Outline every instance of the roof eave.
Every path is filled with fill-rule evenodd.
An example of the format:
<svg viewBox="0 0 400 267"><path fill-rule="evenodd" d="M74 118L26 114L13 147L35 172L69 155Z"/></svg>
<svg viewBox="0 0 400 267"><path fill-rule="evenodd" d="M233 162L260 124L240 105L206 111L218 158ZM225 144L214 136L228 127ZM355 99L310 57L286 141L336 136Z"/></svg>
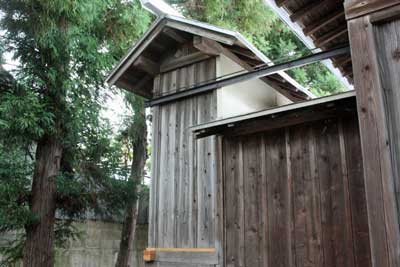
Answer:
<svg viewBox="0 0 400 267"><path fill-rule="evenodd" d="M267 5L284 21L293 32L304 44L308 49L311 49L316 52L320 52L322 49L317 48L311 38L306 36L300 26L295 23L291 21L290 16L286 10L282 7L277 6L274 0L264 0ZM342 84L344 86L349 90L353 89L353 87L337 68L333 66L332 60L328 59L321 62L337 77L337 78Z"/></svg>

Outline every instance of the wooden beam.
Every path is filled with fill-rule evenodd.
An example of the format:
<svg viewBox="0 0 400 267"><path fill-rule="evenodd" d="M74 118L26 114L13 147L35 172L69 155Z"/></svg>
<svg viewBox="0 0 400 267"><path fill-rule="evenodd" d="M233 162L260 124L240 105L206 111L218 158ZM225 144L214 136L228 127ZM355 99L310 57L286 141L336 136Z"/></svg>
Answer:
<svg viewBox="0 0 400 267"><path fill-rule="evenodd" d="M180 34L175 30L170 28L167 28L163 30L163 34L167 35L169 37L177 42L182 44L188 42L188 39L183 36L184 35Z"/></svg>
<svg viewBox="0 0 400 267"><path fill-rule="evenodd" d="M150 99L153 97L151 90L147 90L147 85L151 83L152 81L152 77L148 75L147 75L137 82L133 82L125 76L130 74L126 73L118 79L115 84L118 87L127 90L144 97Z"/></svg>
<svg viewBox="0 0 400 267"><path fill-rule="evenodd" d="M400 102L398 95L399 61L393 57L393 51L397 44L395 40L399 38L400 34L399 20L378 27L370 21L371 12L378 10L385 11L381 9L400 1L388 1L384 0L374 1L365 0L363 1L346 1L348 24L351 48L355 90L357 94L357 102L360 126L360 131L363 161L365 189L370 239L370 246L372 261L372 267L389 267L400 266L400 239L398 206L396 202L400 196L396 195L399 175L394 173L400 168L397 153L391 154L397 151L398 146L391 143L398 141L391 125L398 124L398 119L392 117L391 108L399 106ZM390 81L396 81L393 85Z"/></svg>
<svg viewBox="0 0 400 267"><path fill-rule="evenodd" d="M347 25L345 23L345 25L339 28L336 28L320 37L315 41L316 46L318 47L322 47L326 44L343 35L348 33Z"/></svg>
<svg viewBox="0 0 400 267"><path fill-rule="evenodd" d="M228 49L235 53L248 58L250 59L257 60L260 62L262 62L258 57L247 49L245 49L241 47L236 46L232 46L228 48Z"/></svg>
<svg viewBox="0 0 400 267"><path fill-rule="evenodd" d="M313 1L305 6L301 8L295 12L290 16L290 18L293 22L297 22L298 21L305 16L321 8L327 4L329 2L333 0L316 0L318 1Z"/></svg>
<svg viewBox="0 0 400 267"><path fill-rule="evenodd" d="M209 39L198 36L194 36L193 41L193 46L200 51L205 54L215 56L221 54L224 49L223 49L221 45L214 41Z"/></svg>
<svg viewBox="0 0 400 267"><path fill-rule="evenodd" d="M343 93L301 102L273 108L248 114L211 122L197 126L192 127L190 130L195 134L196 138L201 138L221 132L225 130L232 130L232 128L248 122L255 122L259 123L264 118L272 119L270 118L279 118L278 121L282 121L289 122L283 118L285 115L293 114L297 119L291 121L290 124L302 122L308 118L299 118L299 112L306 111L314 115L307 117L312 118L316 118L316 110L320 111L322 110L333 109L337 111L336 107L347 107L346 108L351 107L352 112L356 111L355 100L355 92L353 91ZM265 123L265 127L269 127L269 123Z"/></svg>
<svg viewBox="0 0 400 267"><path fill-rule="evenodd" d="M321 52L308 56L302 58L279 64L262 68L245 73L214 81L209 82L189 88L186 90L159 97L151 100L146 103L147 106L152 106L167 103L188 97L205 93L215 89L245 81L259 78L284 71L294 68L299 67L337 56L349 53L349 47L342 47L344 48L339 48Z"/></svg>
<svg viewBox="0 0 400 267"><path fill-rule="evenodd" d="M205 53L212 55L224 54L224 55L243 68L248 71L252 71L255 69L242 59L241 59L235 54L220 44L212 40L200 37L195 37L193 41L194 47ZM300 92L298 92L293 95L292 92L296 92L297 88L293 88L291 91L286 88L281 86L281 83L271 80L267 77L260 77L260 79L273 88L288 98L293 101L299 101Z"/></svg>
<svg viewBox="0 0 400 267"><path fill-rule="evenodd" d="M210 56L201 52L195 52L188 55L167 61L162 63L160 67L160 72L166 72L192 64L201 61L208 59Z"/></svg>
<svg viewBox="0 0 400 267"><path fill-rule="evenodd" d="M280 7L281 7L286 4L289 0L277 0L275 1L277 6Z"/></svg>
<svg viewBox="0 0 400 267"><path fill-rule="evenodd" d="M141 54L135 61L133 65L136 67L141 69L145 71L145 72L154 76L160 73L160 68L158 64L147 58L142 55Z"/></svg>
<svg viewBox="0 0 400 267"><path fill-rule="evenodd" d="M327 25L345 16L344 10L341 10L340 8L340 10L333 14L327 17L328 18L324 17L323 18L307 26L303 29L304 34L308 36L313 34Z"/></svg>
<svg viewBox="0 0 400 267"><path fill-rule="evenodd" d="M338 67L343 66L348 63L351 62L351 58L350 56L339 60L332 60L334 65L336 66L334 67Z"/></svg>
<svg viewBox="0 0 400 267"><path fill-rule="evenodd" d="M225 44L232 45L235 43L236 39L235 37L231 36L221 33L213 32L213 31L187 24L183 25L182 23L174 21L167 21L167 26L186 32L187 32L214 40Z"/></svg>
<svg viewBox="0 0 400 267"><path fill-rule="evenodd" d="M182 264L182 263L189 264L207 264L211 265L218 264L218 254L216 248L148 248L144 251L143 258L145 262L154 262L152 261L161 262L170 262Z"/></svg>
<svg viewBox="0 0 400 267"><path fill-rule="evenodd" d="M217 249L213 248L148 248L145 250L149 251L166 252L189 252L206 253L215 253Z"/></svg>
<svg viewBox="0 0 400 267"><path fill-rule="evenodd" d="M362 16L376 12L380 10L394 6L400 4L400 0L346 0L344 4L346 16L347 20L353 19Z"/></svg>

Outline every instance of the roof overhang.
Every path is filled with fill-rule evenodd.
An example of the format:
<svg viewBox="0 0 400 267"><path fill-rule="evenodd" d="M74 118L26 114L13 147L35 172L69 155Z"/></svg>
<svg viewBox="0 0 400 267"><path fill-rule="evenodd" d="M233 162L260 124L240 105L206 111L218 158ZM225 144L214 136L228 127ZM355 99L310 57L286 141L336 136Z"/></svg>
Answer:
<svg viewBox="0 0 400 267"><path fill-rule="evenodd" d="M319 52L325 49L329 39L335 37L335 35L347 33L336 28L328 29L331 24L333 27L336 22L345 23L343 6L336 0L321 0L317 5L316 1L310 0L303 1L291 0L264 0L267 5L271 8L304 44L309 49L315 52ZM348 89L353 89L353 85L349 81L352 75L349 72L349 54L348 58L343 58L336 60L328 59L321 62L337 77L337 79ZM312 13L320 12L326 9L327 11L319 21L312 23L303 24L302 19L304 17L312 17ZM324 46L320 46L316 34L319 32L323 32L324 41ZM295 15L296 11L303 16ZM325 6L330 8L322 8L318 6Z"/></svg>
<svg viewBox="0 0 400 267"><path fill-rule="evenodd" d="M115 67L106 79L107 83L132 91L147 98L152 98L152 81L156 74L164 72L160 68L160 59L164 54L169 53L181 45L186 41L193 41L194 38L200 37L214 42L224 49L228 49L233 56L246 61L246 64L252 68L261 65L273 65L273 62L264 55L243 37L240 33L222 28L209 24L171 15L164 15L157 18L146 33L135 44ZM313 98L314 96L284 72L279 72L273 77L267 78L273 84L272 87L278 90L284 88L296 98L301 99Z"/></svg>
<svg viewBox="0 0 400 267"><path fill-rule="evenodd" d="M239 135L253 133L260 131L271 130L278 128L334 117L337 117L341 115L346 116L357 113L355 92L353 90L347 92L311 100L272 108L247 114L206 123L192 126L191 130L197 138L201 138L216 134L227 135Z"/></svg>

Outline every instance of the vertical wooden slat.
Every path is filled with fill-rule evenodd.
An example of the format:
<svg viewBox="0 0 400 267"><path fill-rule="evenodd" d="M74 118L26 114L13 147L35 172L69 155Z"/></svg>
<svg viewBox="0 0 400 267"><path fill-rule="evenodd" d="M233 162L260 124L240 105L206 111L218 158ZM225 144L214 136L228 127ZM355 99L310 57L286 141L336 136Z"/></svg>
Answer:
<svg viewBox="0 0 400 267"><path fill-rule="evenodd" d="M342 119L338 119L338 130L340 149L340 158L343 189L344 199L343 197L344 203L344 217L346 222L345 228L346 232L345 234L346 238L343 246L347 255L346 256L349 260L348 266L355 266L355 260L353 248L354 244L353 235L353 223L351 213L352 213L350 201L349 177L346 156L345 139L343 127L343 123Z"/></svg>
<svg viewBox="0 0 400 267"><path fill-rule="evenodd" d="M312 239L311 243L312 255L314 266L325 266L324 262L324 258L322 246L322 226L321 213L322 215L321 206L321 192L320 179L317 166L317 153L316 140L319 136L316 131L315 127L310 127L309 132L308 138L309 156L310 172L312 183L312 194L313 196L311 202L312 209L311 213L312 220ZM307 160L307 158L304 159ZM310 259L311 262L311 256Z"/></svg>
<svg viewBox="0 0 400 267"><path fill-rule="evenodd" d="M343 120L343 131L345 147L346 163L348 176L349 192L349 198L351 207L351 211L353 232L353 247L355 259L355 265L358 267L371 267L371 254L369 244L368 222L364 183L363 176L363 164L361 156L361 144L359 135L354 133L359 133L359 128L357 123L353 123L358 119L354 116Z"/></svg>
<svg viewBox="0 0 400 267"><path fill-rule="evenodd" d="M244 256L245 254L244 266L255 266L253 267L261 266L261 253L260 249L261 241L259 233L263 231L260 227L261 204L260 201L261 197L260 190L260 183L261 171L259 159L260 151L260 136L255 136L243 142L243 164L244 180L243 184L244 214Z"/></svg>
<svg viewBox="0 0 400 267"><path fill-rule="evenodd" d="M268 194L269 198L267 210L268 210L269 244L270 251L269 256L269 266L280 267L290 266L291 243L290 242L290 219L291 215L290 210L288 186L288 181L286 155L286 143L284 131L280 130L275 132L269 133L265 136L266 153L268 156L266 163L266 172L268 187Z"/></svg>
<svg viewBox="0 0 400 267"><path fill-rule="evenodd" d="M239 241L238 239L239 235L237 218L238 220L238 196L237 192L238 178L238 139L223 139L224 159L224 186L225 184L224 193L224 203L227 203L224 207L225 246L224 252L225 262L227 267L232 267L237 266L238 258L238 249L236 248Z"/></svg>
<svg viewBox="0 0 400 267"><path fill-rule="evenodd" d="M309 127L302 126L290 129L290 145L291 151L290 156L291 166L291 170L293 177L293 189L292 193L293 197L294 213L294 237L296 266L322 266L320 261L321 257L319 242L320 238L318 228L320 224L319 207L315 200L318 193L314 185L314 177L311 173L311 163L316 159L311 156L309 140L313 138L312 133Z"/></svg>
<svg viewBox="0 0 400 267"><path fill-rule="evenodd" d="M217 139L217 150L216 161L217 165L216 186L216 210L215 214L216 218L215 243L215 247L219 254L219 266L225 266L224 247L225 242L225 238L224 205L225 207L224 194L225 176L223 150L223 136L218 136Z"/></svg>
<svg viewBox="0 0 400 267"><path fill-rule="evenodd" d="M338 134L338 127L336 121L330 121L325 124L322 124L319 130L319 137L316 141L317 146L318 172L320 177L322 222L322 227L323 235L322 244L324 252L324 258L325 266L353 266L354 260L352 256L347 250L347 244L352 241L347 234L348 232L349 222L346 221L344 200L345 196L344 192L342 174L342 169L340 159L340 142ZM346 222L344 226L342 222Z"/></svg>
<svg viewBox="0 0 400 267"><path fill-rule="evenodd" d="M400 48L399 44L400 40L400 19L383 24L375 25L374 30L378 53L379 73L380 73L383 90L383 99L387 118L386 118L389 136L388 140L390 148L391 158L393 173L393 182L394 192L396 196L397 221L400 221L400 92L399 88L400 82Z"/></svg>
<svg viewBox="0 0 400 267"><path fill-rule="evenodd" d="M197 247L197 207L196 184L197 162L197 155L195 150L196 146L196 141L191 131L189 134L189 144L188 148L189 152L189 178L188 176L189 184L188 183L189 191L188 198L187 200L189 204L189 247ZM197 102L196 98L192 98L185 101L189 103L189 125L195 125L197 122ZM188 70L188 84L194 84L196 75L196 65L187 66Z"/></svg>
<svg viewBox="0 0 400 267"><path fill-rule="evenodd" d="M151 174L151 187L149 209L149 225L148 238L149 246L157 247L157 237L158 197L159 167L158 163L159 161L159 152L160 130L160 118L159 107L152 107L152 147L153 149L151 157L152 161ZM160 74L154 78L154 89L153 93L158 95L160 88Z"/></svg>
<svg viewBox="0 0 400 267"><path fill-rule="evenodd" d="M266 153L266 146L265 135L262 135L260 142L260 161L261 181L260 185L261 191L261 199L260 197L261 205L261 214L260 227L262 242L260 251L262 259L262 265L266 267L270 267L269 253L270 249L269 239L268 208L268 201L269 203L268 189L269 185L267 180L267 176L266 163L268 155Z"/></svg>

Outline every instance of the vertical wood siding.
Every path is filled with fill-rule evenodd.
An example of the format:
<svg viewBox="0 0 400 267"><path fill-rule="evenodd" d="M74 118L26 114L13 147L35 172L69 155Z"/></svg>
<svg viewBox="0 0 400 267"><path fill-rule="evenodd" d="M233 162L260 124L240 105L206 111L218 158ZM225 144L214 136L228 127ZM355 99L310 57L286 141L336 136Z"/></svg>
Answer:
<svg viewBox="0 0 400 267"><path fill-rule="evenodd" d="M400 222L400 104L400 48L399 44L400 38L400 20L396 20L388 23L376 25L374 28L378 57L379 68L383 90L383 98L385 109L387 116L387 124L389 136L389 143L391 155L391 159L393 168L393 185L391 185L396 195L397 222ZM397 250L397 255L400 253Z"/></svg>
<svg viewBox="0 0 400 267"><path fill-rule="evenodd" d="M215 215L216 151L216 137L210 137L196 142L189 128L190 126L215 120L217 113L216 91L172 103L159 106L153 108L152 169L151 202L149 237L149 247L176 247L180 248L215 247L215 224L214 219ZM168 93L168 90L174 90L215 78L216 64L215 59L210 59L159 75L155 80L154 94Z"/></svg>
<svg viewBox="0 0 400 267"><path fill-rule="evenodd" d="M337 119L279 129L258 134L235 137L223 137L224 190L225 262L228 267L247 267L330 266L366 267L371 266L369 246L369 238L363 177L363 170L357 117Z"/></svg>

